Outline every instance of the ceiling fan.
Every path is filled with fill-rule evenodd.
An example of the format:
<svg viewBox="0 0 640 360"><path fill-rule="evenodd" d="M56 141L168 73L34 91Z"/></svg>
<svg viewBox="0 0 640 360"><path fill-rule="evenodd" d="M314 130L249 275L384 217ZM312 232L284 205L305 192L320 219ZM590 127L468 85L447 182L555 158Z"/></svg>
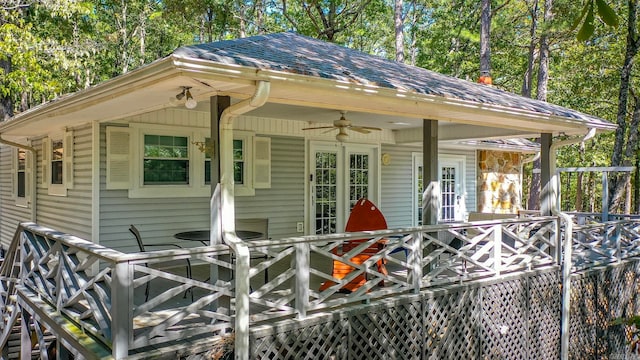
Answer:
<svg viewBox="0 0 640 360"><path fill-rule="evenodd" d="M327 129L332 129L330 131L334 129L339 129L335 139L341 142L347 140L349 136L347 132L347 129L366 134L370 133L373 130L379 131L382 130L381 128L364 126L355 126L351 124L351 121L345 118L345 111L341 111L341 117L337 120L334 121L332 126L325 126L304 128L301 130Z"/></svg>

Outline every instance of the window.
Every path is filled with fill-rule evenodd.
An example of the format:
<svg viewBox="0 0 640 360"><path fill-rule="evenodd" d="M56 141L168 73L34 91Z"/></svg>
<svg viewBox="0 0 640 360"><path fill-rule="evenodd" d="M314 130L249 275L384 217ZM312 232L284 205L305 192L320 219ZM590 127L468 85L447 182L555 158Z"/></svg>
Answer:
<svg viewBox="0 0 640 360"><path fill-rule="evenodd" d="M246 159L245 159L247 151L245 149L245 141L241 139L233 139L233 150L234 172L234 183L240 185L245 184L245 165Z"/></svg>
<svg viewBox="0 0 640 360"><path fill-rule="evenodd" d="M30 156L25 149L14 148L12 153L13 195L16 205L21 206L28 206L31 191L30 187L31 181L31 175Z"/></svg>
<svg viewBox="0 0 640 360"><path fill-rule="evenodd" d="M210 196L212 150L214 147L208 135L209 129L133 123L128 127L109 126L106 130L107 138L107 178L106 188L110 190L127 189L130 198L193 197ZM255 195L255 188L270 188L270 138L254 136L253 132L241 131L234 131L233 150L235 196ZM260 144L261 153L258 157L253 151L255 144ZM258 179L254 179L254 174L260 175Z"/></svg>
<svg viewBox="0 0 640 360"><path fill-rule="evenodd" d="M189 184L189 154L188 137L178 136L144 135L144 140L143 177L145 185L172 184Z"/></svg>
<svg viewBox="0 0 640 360"><path fill-rule="evenodd" d="M73 143L74 139L72 131L68 131L62 134L45 138L42 141L41 182L41 186L48 188L48 194L56 196L67 196L67 190L73 188Z"/></svg>
<svg viewBox="0 0 640 360"><path fill-rule="evenodd" d="M64 149L62 140L51 141L51 163L50 167L51 171L51 177L50 184L63 184L63 159Z"/></svg>
<svg viewBox="0 0 640 360"><path fill-rule="evenodd" d="M17 149L17 159L16 182L16 197L25 199L26 195L26 151L23 149Z"/></svg>

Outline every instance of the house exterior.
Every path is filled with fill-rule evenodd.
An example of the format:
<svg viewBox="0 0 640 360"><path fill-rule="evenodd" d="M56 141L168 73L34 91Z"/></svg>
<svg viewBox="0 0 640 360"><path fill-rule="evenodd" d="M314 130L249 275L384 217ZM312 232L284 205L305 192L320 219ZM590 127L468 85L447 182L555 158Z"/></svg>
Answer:
<svg viewBox="0 0 640 360"><path fill-rule="evenodd" d="M589 131L610 131L615 125L589 115L369 55L291 33L281 33L179 48L167 57L96 86L60 98L20 114L0 126L0 243L5 247L10 243L19 222L31 221L126 252L138 250L127 228L136 224L145 239L155 242L174 242L173 233L209 227L212 188L222 183L224 204L236 218L269 218L269 237L276 238L343 231L351 203L364 196L380 206L390 228L464 219L468 211L513 212L520 206L516 201L520 188L521 165L538 149L530 144L513 144L500 139L550 136L560 133L582 136ZM437 211L424 210L422 184L438 183ZM343 115L350 122L339 128L312 128L330 126ZM541 152L549 152L549 141Z"/></svg>

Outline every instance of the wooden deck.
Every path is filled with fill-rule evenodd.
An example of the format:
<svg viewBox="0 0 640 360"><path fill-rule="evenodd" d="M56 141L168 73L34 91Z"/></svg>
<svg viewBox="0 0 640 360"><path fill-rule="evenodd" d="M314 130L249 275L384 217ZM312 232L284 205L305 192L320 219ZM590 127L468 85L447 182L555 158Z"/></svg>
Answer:
<svg viewBox="0 0 640 360"><path fill-rule="evenodd" d="M242 335L246 344L251 333L271 328L278 324L340 313L367 304L383 302L449 287L486 281L496 281L528 272L556 268L560 254L558 245L564 228L557 217L541 217L353 233L248 242L252 255L263 254L268 258L250 260L247 251L245 257L238 255L231 262L228 246L220 246L131 254L125 254L32 224L23 224L15 236L13 254L0 268L1 274L3 319L0 335L4 345L19 319L43 329L59 338L60 344L73 355L94 358L102 351L116 358L186 357L222 349L239 342ZM591 264L605 264L636 256L640 237L636 220L627 219L602 225L575 226L575 250L590 247ZM384 240L387 245L362 264L354 264L349 260L363 249ZM343 279L333 278L331 268L335 260L354 267L353 273ZM342 286L358 275L367 279L362 287L352 292L342 292ZM332 250L353 238L366 240L343 255ZM593 241L579 241L598 238L618 251L597 253ZM186 277L184 266L175 266L176 262L189 258L194 268L192 279ZM46 345L46 339L21 348L25 352ZM320 284L330 280L336 284L320 292ZM151 286L150 298L145 301L144 290L148 282ZM383 261L388 272L382 272L375 266ZM266 269L269 274L267 283L264 277Z"/></svg>

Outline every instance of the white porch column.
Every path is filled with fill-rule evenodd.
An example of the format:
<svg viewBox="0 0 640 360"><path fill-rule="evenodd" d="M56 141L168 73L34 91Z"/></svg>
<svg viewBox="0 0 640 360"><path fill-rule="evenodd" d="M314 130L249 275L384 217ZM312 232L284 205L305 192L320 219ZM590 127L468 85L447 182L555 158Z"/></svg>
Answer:
<svg viewBox="0 0 640 360"><path fill-rule="evenodd" d="M441 196L438 175L438 121L425 119L423 121L423 187L424 187L422 207L422 225L430 225L437 224L438 220L438 212L440 208Z"/></svg>

